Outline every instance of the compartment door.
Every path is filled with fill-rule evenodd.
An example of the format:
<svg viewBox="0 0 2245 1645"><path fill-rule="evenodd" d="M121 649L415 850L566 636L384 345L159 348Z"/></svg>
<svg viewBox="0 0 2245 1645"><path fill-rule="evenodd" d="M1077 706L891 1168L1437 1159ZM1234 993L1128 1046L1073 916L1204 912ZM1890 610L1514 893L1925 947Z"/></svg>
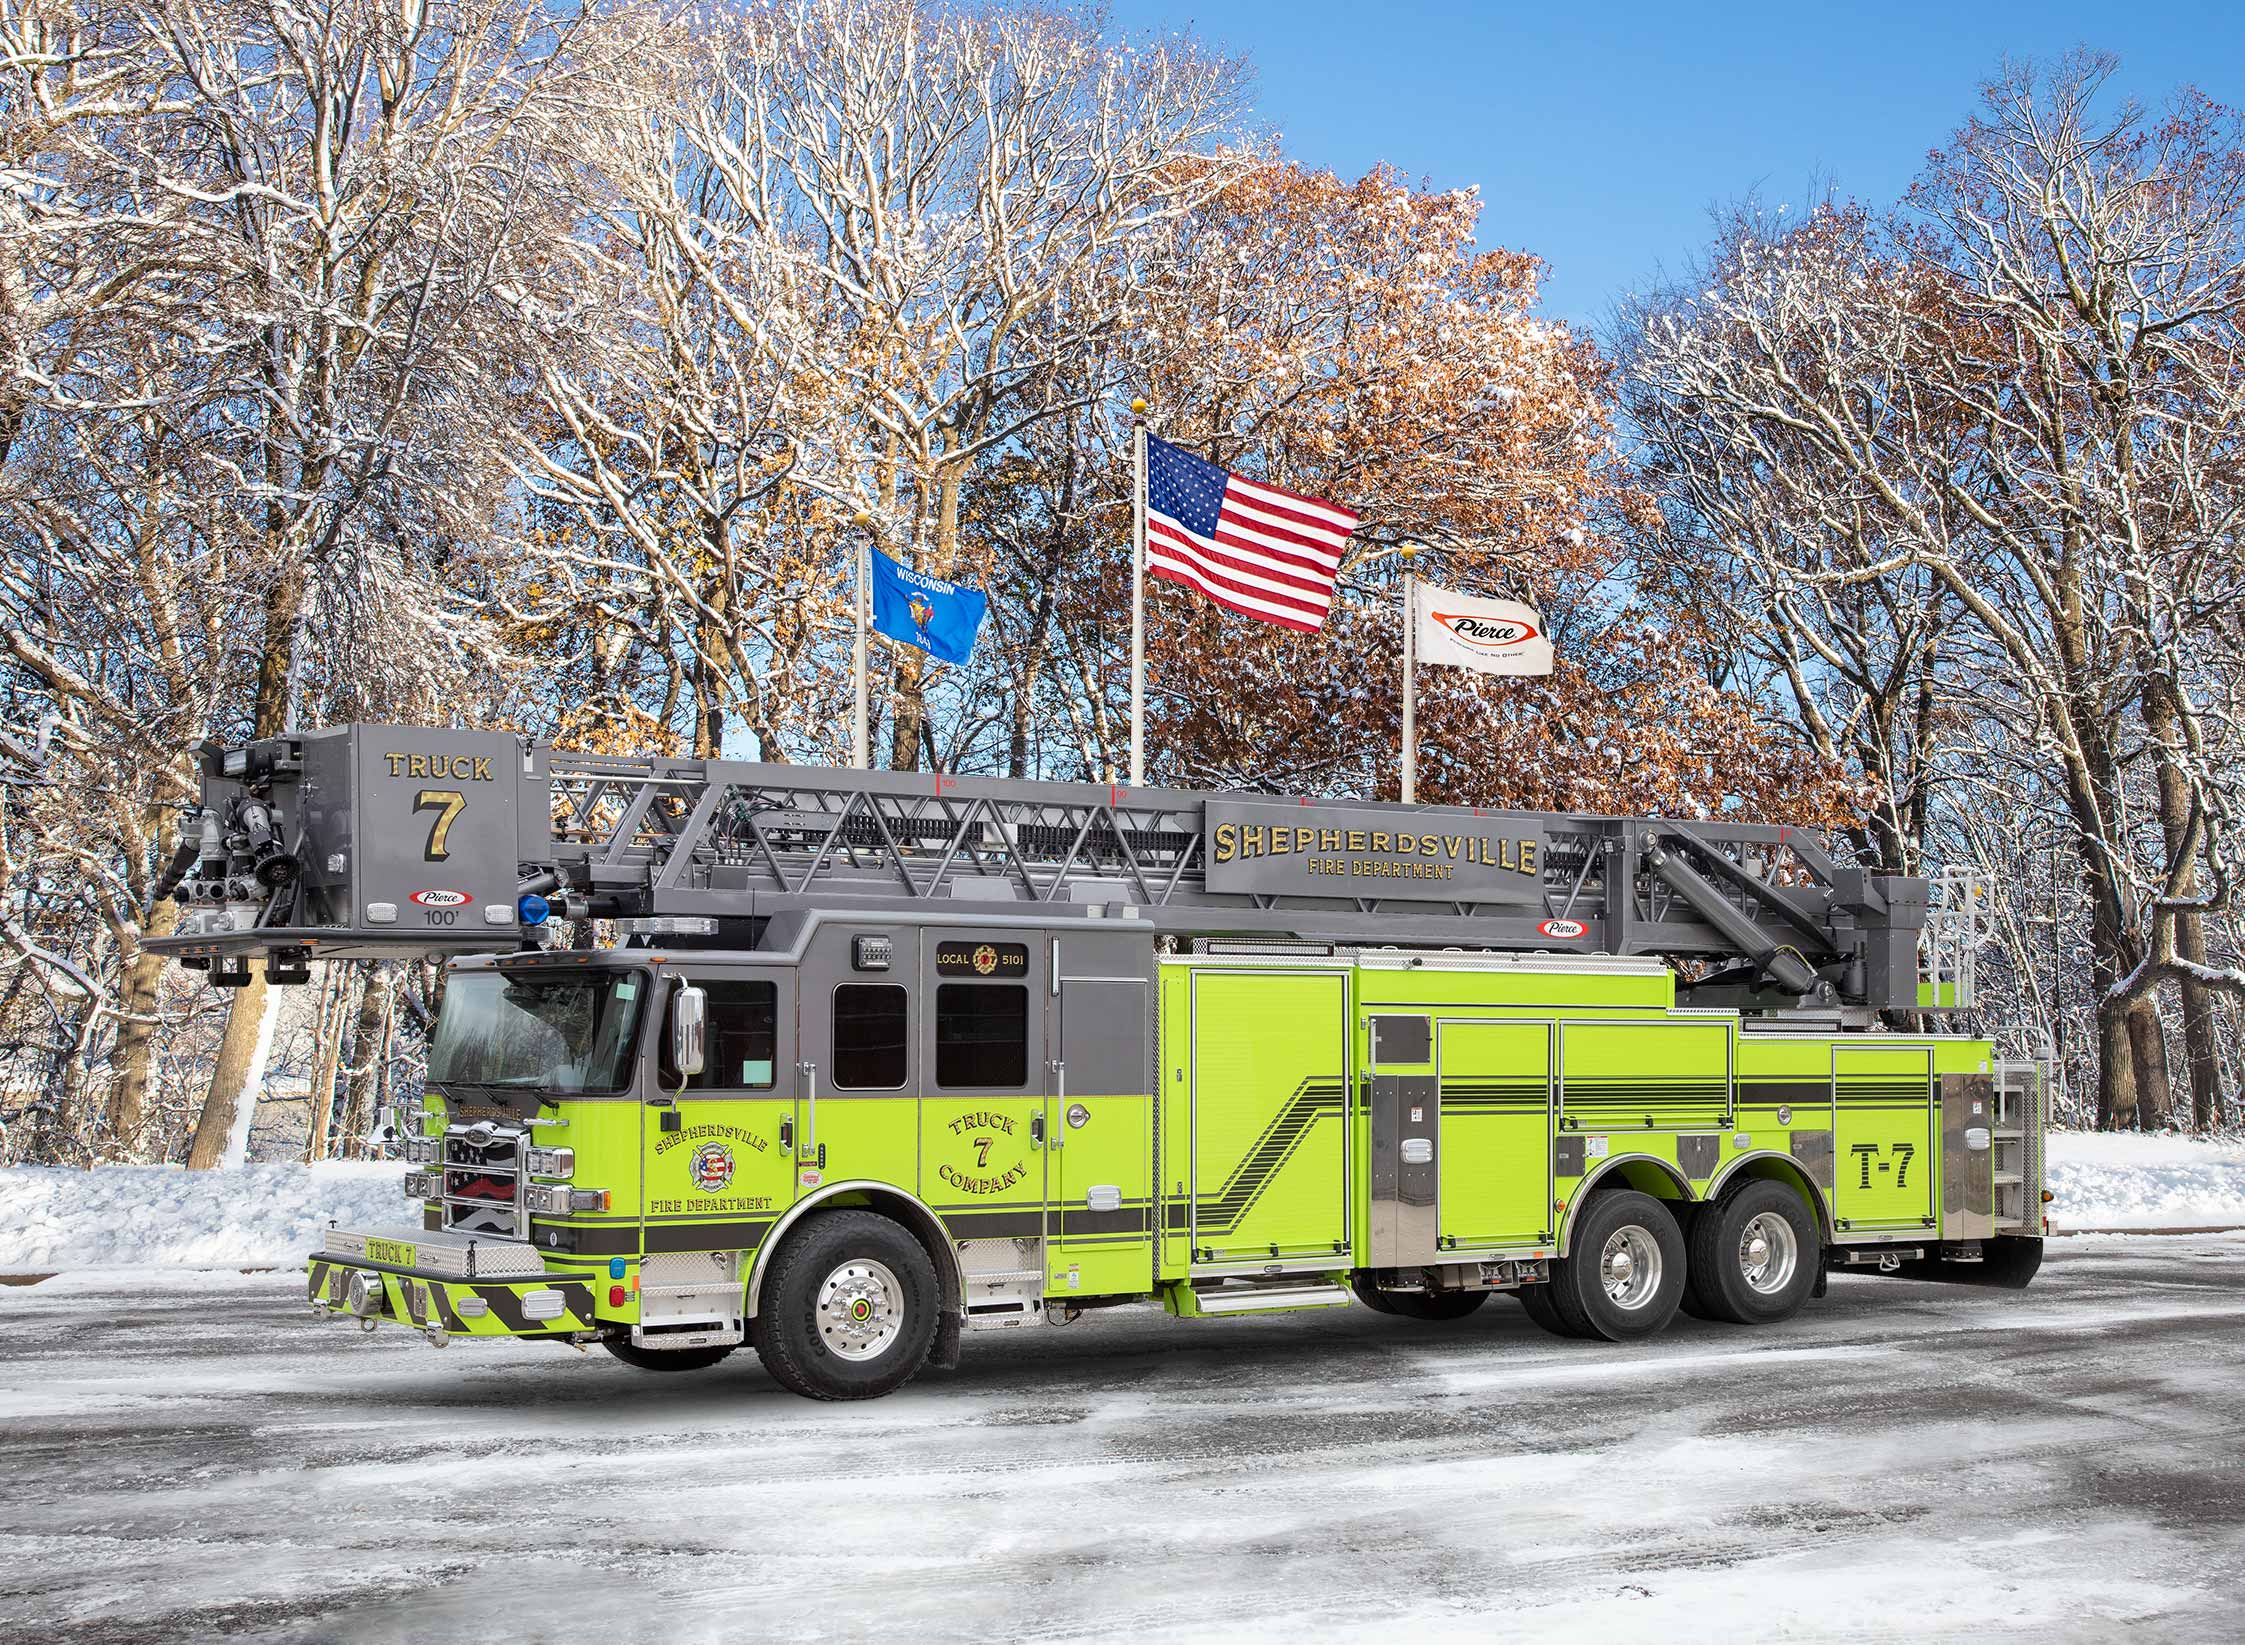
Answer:
<svg viewBox="0 0 2245 1645"><path fill-rule="evenodd" d="M1140 978L1061 978L1058 982L1047 1171L1053 1203L1047 1294L1116 1295L1149 1292L1153 1287L1151 1052L1148 983Z"/></svg>
<svg viewBox="0 0 2245 1645"><path fill-rule="evenodd" d="M1931 1050L1922 1047L1872 1048L1835 1047L1835 1216L1842 1231L1918 1230L1932 1225L1935 1162L1932 1151L1932 1105Z"/></svg>
<svg viewBox="0 0 2245 1645"><path fill-rule="evenodd" d="M1196 1264L1201 1266L1317 1257L1331 1261L1348 1250L1348 977L1342 972L1199 972L1192 983L1190 1222Z"/></svg>
<svg viewBox="0 0 2245 1645"><path fill-rule="evenodd" d="M1551 1237L1552 1029L1549 1023L1447 1020L1437 1024L1437 1058L1441 1125L1439 1208L1440 1244L1445 1251L1547 1244Z"/></svg>

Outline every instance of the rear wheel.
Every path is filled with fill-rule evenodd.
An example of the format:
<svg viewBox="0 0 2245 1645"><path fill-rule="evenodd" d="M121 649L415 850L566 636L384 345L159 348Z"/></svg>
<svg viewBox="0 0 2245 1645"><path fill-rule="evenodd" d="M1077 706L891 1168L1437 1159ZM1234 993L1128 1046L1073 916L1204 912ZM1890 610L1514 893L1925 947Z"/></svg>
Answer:
<svg viewBox="0 0 2245 1645"><path fill-rule="evenodd" d="M1390 1312L1405 1318L1434 1321L1447 1321L1465 1318L1478 1310L1491 1294L1487 1290L1402 1293L1389 1294Z"/></svg>
<svg viewBox="0 0 2245 1645"><path fill-rule="evenodd" d="M1523 1286L1514 1293L1531 1319L1545 1330L1556 1336L1571 1338L1578 1336L1560 1317L1552 1298L1553 1285L1547 1282Z"/></svg>
<svg viewBox="0 0 2245 1645"><path fill-rule="evenodd" d="M1359 1302L1375 1312L1385 1315L1395 1316L1398 1311L1393 1305L1391 1294L1380 1289L1368 1274L1358 1273L1351 1276L1351 1288Z"/></svg>
<svg viewBox="0 0 2245 1645"><path fill-rule="evenodd" d="M650 1349L632 1342L627 1338L609 1337L603 1339L602 1346L616 1359L636 1369L657 1372L687 1372L713 1367L733 1352L736 1345L710 1346L671 1350Z"/></svg>
<svg viewBox="0 0 2245 1645"><path fill-rule="evenodd" d="M812 1215L790 1234L768 1271L755 1324L755 1346L773 1378L795 1393L823 1400L868 1399L895 1390L913 1377L927 1360L936 1332L940 1292L933 1265L917 1240L899 1224L872 1212L844 1208Z"/></svg>
<svg viewBox="0 0 2245 1645"><path fill-rule="evenodd" d="M1815 1283L1820 1261L1820 1243L1814 1216L1796 1193L1778 1182L1751 1181L1696 1217L1689 1246L1690 1282L1698 1305L1708 1318L1739 1324L1768 1324L1788 1318L1804 1305Z"/></svg>
<svg viewBox="0 0 2245 1645"><path fill-rule="evenodd" d="M1613 1341L1635 1340L1663 1330L1676 1313L1684 1287L1686 1259L1683 1237L1672 1215L1658 1200L1630 1189L1594 1194L1573 1231L1570 1257L1552 1264L1552 1305L1573 1334Z"/></svg>

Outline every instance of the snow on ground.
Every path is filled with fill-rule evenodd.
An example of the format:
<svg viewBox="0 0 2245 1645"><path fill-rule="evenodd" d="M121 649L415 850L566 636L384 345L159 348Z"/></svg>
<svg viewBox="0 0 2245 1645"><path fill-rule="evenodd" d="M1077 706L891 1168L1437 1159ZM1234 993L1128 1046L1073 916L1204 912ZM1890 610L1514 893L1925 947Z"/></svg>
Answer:
<svg viewBox="0 0 2245 1645"><path fill-rule="evenodd" d="M402 1191L403 1166L396 1163L264 1164L203 1173L163 1166L110 1166L86 1170L32 1167L0 1168L0 1274L133 1266L242 1267L294 1266L318 1245L330 1218L356 1227L397 1225L410 1220Z"/></svg>
<svg viewBox="0 0 2245 1645"><path fill-rule="evenodd" d="M1553 1339L1503 1299L1458 1322L1413 1323L1354 1308L1287 1317L1178 1321L1149 1308L1093 1313L1070 1327L970 1335L961 1366L870 1404L819 1405L781 1393L748 1351L706 1371L658 1376L546 1344L425 1344L413 1333L311 1319L289 1274L69 1276L0 1290L0 1636L125 1645L219 1638L269 1645L422 1645L431 1640L681 1645L910 1639L921 1645L1405 1640L1548 1645L1736 1645L1740 1642L2234 1645L2245 1537L2245 1234L2061 1239L2025 1293L1848 1275L1786 1325L1757 1331L1681 1318L1652 1341L1624 1346Z"/></svg>
<svg viewBox="0 0 2245 1645"><path fill-rule="evenodd" d="M2062 1132L2048 1137L2046 1186L2054 1197L2048 1209L2054 1229L2107 1228L2201 1228L2245 1225L2245 1141L2169 1134Z"/></svg>
<svg viewBox="0 0 2245 1645"><path fill-rule="evenodd" d="M361 1227L394 1226L410 1220L401 1192L403 1167L395 1163L261 1164L223 1172L192 1173L172 1167L103 1167L91 1171L27 1167L0 1169L0 1274L143 1266L232 1268L293 1266L315 1247L330 1219ZM2245 1227L2245 1141L2166 1135L2054 1133L2049 1142L2050 1215L2057 1229Z"/></svg>

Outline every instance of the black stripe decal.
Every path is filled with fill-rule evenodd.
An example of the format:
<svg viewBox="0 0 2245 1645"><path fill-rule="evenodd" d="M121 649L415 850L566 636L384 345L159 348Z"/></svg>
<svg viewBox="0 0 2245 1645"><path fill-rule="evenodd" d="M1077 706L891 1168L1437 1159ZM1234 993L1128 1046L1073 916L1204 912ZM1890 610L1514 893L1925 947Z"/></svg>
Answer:
<svg viewBox="0 0 2245 1645"><path fill-rule="evenodd" d="M1319 1118L1344 1112L1345 1086L1341 1080L1305 1079L1236 1167L1218 1194L1199 1200L1199 1226L1210 1232L1234 1231Z"/></svg>

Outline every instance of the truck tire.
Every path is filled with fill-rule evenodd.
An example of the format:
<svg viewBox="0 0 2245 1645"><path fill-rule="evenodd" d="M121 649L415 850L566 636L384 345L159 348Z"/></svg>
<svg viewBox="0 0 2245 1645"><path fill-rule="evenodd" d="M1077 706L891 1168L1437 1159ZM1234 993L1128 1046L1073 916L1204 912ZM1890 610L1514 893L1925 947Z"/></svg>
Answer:
<svg viewBox="0 0 2245 1645"><path fill-rule="evenodd" d="M1814 1286L1822 1254L1816 1221L1808 1206L1790 1188L1773 1181L1749 1181L1699 1213L1688 1241L1688 1282L1701 1317L1736 1324L1769 1324L1791 1317L1804 1305Z"/></svg>
<svg viewBox="0 0 2245 1645"><path fill-rule="evenodd" d="M839 1209L812 1214L789 1234L766 1275L753 1341L773 1379L794 1393L820 1400L864 1399L889 1393L911 1379L927 1361L935 1336L941 1295L934 1267L918 1240L896 1222L867 1210Z"/></svg>
<svg viewBox="0 0 2245 1645"><path fill-rule="evenodd" d="M1432 1321L1446 1321L1462 1319L1474 1313L1484 1304L1491 1293L1485 1290L1413 1293L1393 1293L1388 1297L1389 1311L1403 1318Z"/></svg>
<svg viewBox="0 0 2245 1645"><path fill-rule="evenodd" d="M1559 1317L1575 1335L1618 1342L1645 1338L1666 1327L1678 1309L1685 1283L1686 1254L1683 1237L1672 1214L1658 1200L1632 1189L1594 1193L1574 1229L1569 1258L1552 1263L1551 1301Z"/></svg>
<svg viewBox="0 0 2245 1645"><path fill-rule="evenodd" d="M1553 1285L1547 1282L1521 1286L1515 1293L1524 1310L1534 1322L1546 1331L1562 1338L1577 1339L1578 1335L1560 1317L1552 1298Z"/></svg>
<svg viewBox="0 0 2245 1645"><path fill-rule="evenodd" d="M1390 1295L1379 1288L1369 1274L1360 1273L1352 1274L1350 1283L1357 1300L1374 1312L1392 1316L1398 1314Z"/></svg>
<svg viewBox="0 0 2245 1645"><path fill-rule="evenodd" d="M636 1369L657 1372L686 1372L713 1367L733 1352L736 1345L712 1346L673 1350L654 1350L632 1343L627 1336L602 1338L602 1346L619 1361Z"/></svg>
<svg viewBox="0 0 2245 1645"><path fill-rule="evenodd" d="M1463 1318L1478 1310L1489 1292L1410 1292L1382 1290L1370 1274L1359 1272L1351 1276L1351 1287L1359 1301L1374 1311L1389 1316L1425 1320L1449 1320Z"/></svg>

